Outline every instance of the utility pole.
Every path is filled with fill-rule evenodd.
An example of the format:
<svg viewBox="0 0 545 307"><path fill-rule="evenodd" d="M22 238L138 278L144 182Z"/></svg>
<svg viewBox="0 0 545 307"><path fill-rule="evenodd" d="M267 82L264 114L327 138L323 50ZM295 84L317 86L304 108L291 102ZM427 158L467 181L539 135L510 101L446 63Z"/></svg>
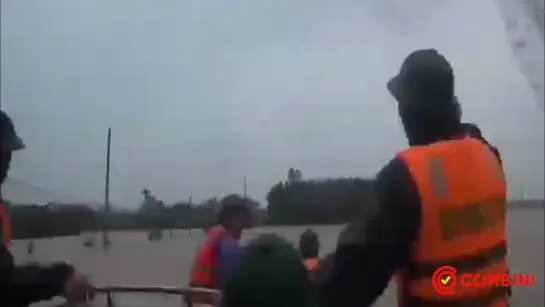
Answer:
<svg viewBox="0 0 545 307"><path fill-rule="evenodd" d="M247 197L247 184L246 177L244 177L244 197L245 201Z"/></svg>
<svg viewBox="0 0 545 307"><path fill-rule="evenodd" d="M110 244L108 232L108 227L110 216L110 210L111 210L109 198L109 186L110 164L110 160L111 138L111 128L108 128L107 141L106 163L105 186L104 204L103 227L103 250L107 250Z"/></svg>

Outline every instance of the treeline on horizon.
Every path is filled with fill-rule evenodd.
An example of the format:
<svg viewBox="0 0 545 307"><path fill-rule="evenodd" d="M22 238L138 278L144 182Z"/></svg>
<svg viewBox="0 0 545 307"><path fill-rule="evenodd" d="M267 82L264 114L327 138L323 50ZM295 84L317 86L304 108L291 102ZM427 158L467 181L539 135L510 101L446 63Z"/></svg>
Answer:
<svg viewBox="0 0 545 307"><path fill-rule="evenodd" d="M77 235L81 233L95 231L104 228L115 230L183 229L196 228L205 228L215 223L218 210L226 203L243 203L254 212L254 225L270 224L279 225L314 224L338 224L346 222L358 207L372 200L372 180L356 178L343 178L316 180L304 180L301 171L293 168L288 170L287 179L274 185L266 195L267 204L264 208L259 202L251 198L236 194L231 194L219 199L215 196L196 205L186 200L167 205L146 188L142 191L143 201L135 212L113 210L107 213L84 204L64 203L49 203L45 205L16 205L6 202L12 221L14 239Z"/></svg>
<svg viewBox="0 0 545 307"><path fill-rule="evenodd" d="M300 171L295 169L290 169L286 180L273 185L266 196L267 205L264 209L256 200L236 194L230 194L220 199L213 197L199 204L193 204L189 201L182 201L167 206L147 189L142 190L143 201L135 212L112 211L106 214L102 211L83 204L51 203L45 205L15 205L5 201L11 216L14 239L77 235L105 228L112 230L186 229L208 227L216 223L216 216L221 206L231 203L243 203L254 212L254 226L265 224L273 225L336 224L346 223L362 208L374 201L373 192L373 180L358 178L334 178L318 180L304 180ZM544 201L531 201L513 206L521 208L543 208Z"/></svg>

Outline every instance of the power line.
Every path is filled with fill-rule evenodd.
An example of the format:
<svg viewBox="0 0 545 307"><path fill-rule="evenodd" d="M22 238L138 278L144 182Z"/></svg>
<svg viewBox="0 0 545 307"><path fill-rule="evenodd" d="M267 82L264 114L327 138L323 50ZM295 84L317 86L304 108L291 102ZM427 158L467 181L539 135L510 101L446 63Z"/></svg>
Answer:
<svg viewBox="0 0 545 307"><path fill-rule="evenodd" d="M3 184L13 184L33 189L33 190L43 194L41 196L50 196L46 198L54 198L47 201L52 201L53 199L56 201L65 201L69 200L74 201L80 201L83 199L80 197L76 197L72 195L62 192L57 191L39 186L36 184L32 183L16 178L10 177L8 176ZM3 194L7 194L8 189L3 189L5 190ZM42 197L37 197L40 198Z"/></svg>

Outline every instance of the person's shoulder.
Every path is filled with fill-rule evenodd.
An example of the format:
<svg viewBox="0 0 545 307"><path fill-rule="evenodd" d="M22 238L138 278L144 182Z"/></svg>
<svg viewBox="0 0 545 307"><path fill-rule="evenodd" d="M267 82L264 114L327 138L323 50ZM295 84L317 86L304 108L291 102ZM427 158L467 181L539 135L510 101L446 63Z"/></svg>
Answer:
<svg viewBox="0 0 545 307"><path fill-rule="evenodd" d="M374 189L375 196L380 206L381 207L396 211L400 211L406 212L419 204L419 199L418 190L414 182L410 171L404 160L399 155L395 155L380 171L376 177Z"/></svg>
<svg viewBox="0 0 545 307"><path fill-rule="evenodd" d="M464 132L473 137L480 138L482 138L482 133L480 129L476 124L472 123L462 123L462 128Z"/></svg>
<svg viewBox="0 0 545 307"><path fill-rule="evenodd" d="M397 155L392 158L383 166L376 176L375 184L376 186L387 185L401 180L409 174L408 169L404 161Z"/></svg>
<svg viewBox="0 0 545 307"><path fill-rule="evenodd" d="M498 161L502 164L502 160L501 155L497 147L496 147L489 142L488 141L483 135L480 129L476 124L472 123L462 123L462 126L464 131L468 136L479 140L485 144L493 154L497 157Z"/></svg>

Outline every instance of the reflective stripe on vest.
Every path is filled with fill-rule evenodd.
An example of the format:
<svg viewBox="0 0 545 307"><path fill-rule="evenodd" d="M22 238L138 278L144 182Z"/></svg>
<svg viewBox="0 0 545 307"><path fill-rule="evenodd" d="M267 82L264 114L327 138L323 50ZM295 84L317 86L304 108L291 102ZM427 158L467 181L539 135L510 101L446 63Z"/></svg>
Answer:
<svg viewBox="0 0 545 307"><path fill-rule="evenodd" d="M219 239L225 232L225 228L221 226L214 226L208 231L206 240L199 248L197 252L193 267L192 268L190 279L190 286L210 288L217 288L218 284L217 275L216 246Z"/></svg>
<svg viewBox="0 0 545 307"><path fill-rule="evenodd" d="M397 273L398 295L400 306L407 307L439 307L508 306L507 294L510 288L492 285L463 287L458 284L453 294L445 296L438 294L432 285L432 276L437 269L443 266L451 266L456 269L458 278L465 273L486 275L508 273L506 262L507 249L506 242L506 183L501 165L486 145L476 139L467 138L460 140L446 141L424 146L411 147L398 155L405 163L419 192L421 200L421 215L420 236L412 246L410 264Z"/></svg>
<svg viewBox="0 0 545 307"><path fill-rule="evenodd" d="M12 250L11 249L11 226L7 211L4 204L0 202L0 244L3 244L8 251Z"/></svg>

